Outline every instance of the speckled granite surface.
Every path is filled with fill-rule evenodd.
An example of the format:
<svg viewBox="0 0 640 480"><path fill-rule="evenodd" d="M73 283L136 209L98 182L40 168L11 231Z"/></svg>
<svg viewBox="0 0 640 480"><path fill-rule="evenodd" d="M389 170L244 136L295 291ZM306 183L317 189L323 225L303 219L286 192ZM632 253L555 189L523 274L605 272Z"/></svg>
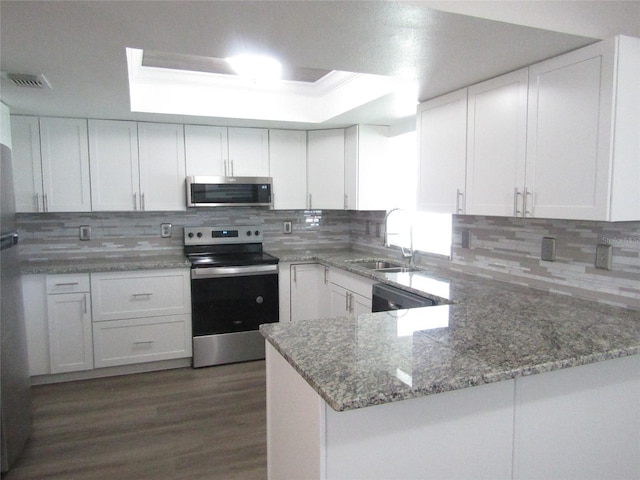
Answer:
<svg viewBox="0 0 640 480"><path fill-rule="evenodd" d="M397 312L388 312L260 326L266 338L334 410L343 411L427 395L631 355L640 354L640 312L554 294L474 276L433 270L417 273L381 274L363 269L352 261L361 258L354 254L302 254L278 252L282 261L315 261L338 267L417 292L430 294L440 302L451 304Z"/></svg>
<svg viewBox="0 0 640 480"><path fill-rule="evenodd" d="M77 259L68 259L32 261L22 261L21 266L22 274L37 274L41 273L50 274L83 273L117 271L146 270L177 268L190 268L190 263L182 253L178 255L144 256L111 256Z"/></svg>

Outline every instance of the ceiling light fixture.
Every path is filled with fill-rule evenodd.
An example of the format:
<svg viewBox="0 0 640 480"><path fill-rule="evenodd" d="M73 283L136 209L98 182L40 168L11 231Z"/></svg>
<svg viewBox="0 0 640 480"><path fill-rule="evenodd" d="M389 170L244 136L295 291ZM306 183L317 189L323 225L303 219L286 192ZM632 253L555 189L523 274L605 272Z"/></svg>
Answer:
<svg viewBox="0 0 640 480"><path fill-rule="evenodd" d="M256 80L270 80L280 78L282 67L278 61L270 57L257 55L242 54L231 57L225 59L231 67L238 75Z"/></svg>

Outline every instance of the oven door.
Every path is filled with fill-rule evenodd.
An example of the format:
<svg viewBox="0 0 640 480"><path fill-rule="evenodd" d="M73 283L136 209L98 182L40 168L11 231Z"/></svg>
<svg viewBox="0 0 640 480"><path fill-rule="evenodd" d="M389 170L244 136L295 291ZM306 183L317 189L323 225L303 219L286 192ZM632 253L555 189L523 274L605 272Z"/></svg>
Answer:
<svg viewBox="0 0 640 480"><path fill-rule="evenodd" d="M262 265L253 267L221 267L192 269L191 293L192 301L192 324L194 337L257 330L260 324L277 322L279 317L278 280L278 265Z"/></svg>

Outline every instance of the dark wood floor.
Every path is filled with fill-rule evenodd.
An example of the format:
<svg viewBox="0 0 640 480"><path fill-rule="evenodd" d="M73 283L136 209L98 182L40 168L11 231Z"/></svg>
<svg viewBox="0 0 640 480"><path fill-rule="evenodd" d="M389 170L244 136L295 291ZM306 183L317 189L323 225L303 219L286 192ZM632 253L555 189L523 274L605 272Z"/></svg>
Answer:
<svg viewBox="0 0 640 480"><path fill-rule="evenodd" d="M189 368L60 384L33 387L34 425L32 435L24 452L10 472L2 475L5 480L65 479L82 480L106 479L131 480L266 479L266 465L265 361L258 361L193 370Z"/></svg>

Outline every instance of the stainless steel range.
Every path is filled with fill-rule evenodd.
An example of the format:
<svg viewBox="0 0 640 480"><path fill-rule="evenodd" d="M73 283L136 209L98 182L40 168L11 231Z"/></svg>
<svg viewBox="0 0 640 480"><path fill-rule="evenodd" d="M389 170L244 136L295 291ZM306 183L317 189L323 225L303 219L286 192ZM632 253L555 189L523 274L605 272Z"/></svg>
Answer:
<svg viewBox="0 0 640 480"><path fill-rule="evenodd" d="M277 322L279 315L278 284L278 259L262 251L263 236L260 226L217 226L213 227L185 227L185 254L192 264L191 283L193 343L193 368L252 360L264 358L264 340L258 329L260 324Z"/></svg>

